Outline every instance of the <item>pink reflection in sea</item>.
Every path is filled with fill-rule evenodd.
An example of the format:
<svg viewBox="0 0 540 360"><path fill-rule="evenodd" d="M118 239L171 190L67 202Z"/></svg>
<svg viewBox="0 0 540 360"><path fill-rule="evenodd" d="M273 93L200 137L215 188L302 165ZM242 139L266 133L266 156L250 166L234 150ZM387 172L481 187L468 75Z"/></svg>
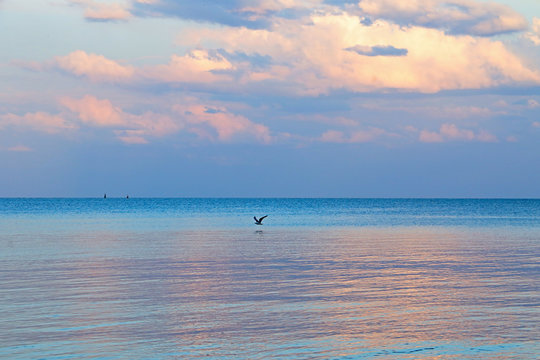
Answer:
<svg viewBox="0 0 540 360"><path fill-rule="evenodd" d="M369 228L347 227L312 229L268 227L256 232L252 229L145 232L85 232L35 238L36 234L3 236L4 252L1 258L0 357L12 359L44 358L49 359L125 358L178 359L184 358L281 359L533 359L539 355L539 230L523 229L408 227Z"/></svg>

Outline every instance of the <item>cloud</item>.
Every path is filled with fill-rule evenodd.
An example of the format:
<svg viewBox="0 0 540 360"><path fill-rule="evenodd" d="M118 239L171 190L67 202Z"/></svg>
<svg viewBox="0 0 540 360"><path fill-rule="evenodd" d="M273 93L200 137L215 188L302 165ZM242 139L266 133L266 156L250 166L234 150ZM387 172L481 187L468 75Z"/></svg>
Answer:
<svg viewBox="0 0 540 360"><path fill-rule="evenodd" d="M18 146L9 147L7 150L11 152L28 152L33 151L33 149L23 145L16 145Z"/></svg>
<svg viewBox="0 0 540 360"><path fill-rule="evenodd" d="M9 63L20 68L32 71L39 72L44 71L50 68L50 66L46 63L36 61L18 60L13 60Z"/></svg>
<svg viewBox="0 0 540 360"><path fill-rule="evenodd" d="M127 125L128 123L122 110L118 107L114 107L110 101L106 99L101 100L89 95L87 95L80 99L76 99L65 97L60 99L60 104L67 108L71 111L78 114L80 120L85 123L96 126L120 126Z"/></svg>
<svg viewBox="0 0 540 360"><path fill-rule="evenodd" d="M70 3L84 7L84 16L87 20L94 21L112 21L127 20L132 17L132 16L127 3L123 2L106 3L93 0L69 0Z"/></svg>
<svg viewBox="0 0 540 360"><path fill-rule="evenodd" d="M478 89L518 83L527 84L540 84L540 73L535 69L529 69L499 41L483 38L450 35L440 30L417 26L403 27L380 19L370 26L362 24L357 16L334 12L312 15L309 22L283 19L277 20L270 29L225 28L185 31L179 43L185 46L193 43L213 45L229 53L241 52L247 54L257 54L272 59L269 65L254 78L249 71L245 71L244 81L270 81L274 84L281 82L289 92L292 88L299 95L317 95L340 89L359 92L394 89L425 92L437 92L441 90ZM360 56L350 49L365 51L370 48L374 55L381 50L381 44L395 44L390 48L384 48L388 54L407 51L407 56ZM359 42L367 48L356 48Z"/></svg>
<svg viewBox="0 0 540 360"><path fill-rule="evenodd" d="M495 111L487 107L471 105L444 105L438 104L434 105L430 105L423 103L419 105L415 102L396 103L396 101L380 101L378 102L370 102L362 105L362 108L379 111L407 113L425 117L442 119L453 119L488 118L497 115L503 115L507 113L506 111L500 110Z"/></svg>
<svg viewBox="0 0 540 360"><path fill-rule="evenodd" d="M453 124L442 124L440 130L440 134L444 137L449 139L462 140L472 140L476 137L475 136L474 132L470 130L464 130L457 128L457 126Z"/></svg>
<svg viewBox="0 0 540 360"><path fill-rule="evenodd" d="M148 140L143 136L145 135L143 130L116 130L115 133L118 139L124 143L129 144L147 144Z"/></svg>
<svg viewBox="0 0 540 360"><path fill-rule="evenodd" d="M272 141L269 129L263 125L255 123L243 116L231 113L225 106L203 105L194 100L189 100L173 106L170 114L164 113L146 112L139 114L127 112L116 106L109 99L99 99L91 95L87 95L80 99L65 97L60 99L60 104L76 116L79 121L87 126L109 128L121 142L132 144L144 144L149 142L149 137L161 137L176 133L184 129L196 134L200 137L210 140L230 142L239 137L251 138L263 143L268 143ZM213 130L216 136L209 130Z"/></svg>
<svg viewBox="0 0 540 360"><path fill-rule="evenodd" d="M420 142L435 143L443 142L444 140L442 135L436 132L426 131L428 130L421 130L419 137Z"/></svg>
<svg viewBox="0 0 540 360"><path fill-rule="evenodd" d="M367 46L355 45L355 46L347 48L344 50L353 51L360 55L369 56L406 56L409 50L405 49L396 48L393 46Z"/></svg>
<svg viewBox="0 0 540 360"><path fill-rule="evenodd" d="M411 1L393 0L362 0L358 3L360 14L390 20L400 25L429 27L440 29L452 34L468 34L478 36L488 36L526 30L528 25L527 21L523 16L507 6L491 2L484 3L471 0L415 0Z"/></svg>
<svg viewBox="0 0 540 360"><path fill-rule="evenodd" d="M140 16L176 17L189 20L222 24L230 26L236 26L252 28L261 28L267 26L267 22L265 18L251 17L251 12L243 11L242 10L247 2L240 0L230 0L226 1L220 0L190 1L161 0L159 1L138 1L133 4L133 13Z"/></svg>
<svg viewBox="0 0 540 360"><path fill-rule="evenodd" d="M18 115L11 113L0 115L0 129L7 127L19 127L28 128L33 130L50 134L55 134L63 131L77 129L76 125L67 121L61 115L55 115L44 112L36 112L32 113L27 113L23 115Z"/></svg>
<svg viewBox="0 0 540 360"><path fill-rule="evenodd" d="M204 83L208 83L227 80L232 78L226 72L235 68L231 62L220 53L216 51L212 51L196 49L189 52L185 56L172 55L169 63L165 65L160 65L143 68L140 72L141 76L147 79L166 83L175 82Z"/></svg>
<svg viewBox="0 0 540 360"><path fill-rule="evenodd" d="M529 99L527 102L528 107L531 109L537 108L540 107L540 103L537 101L533 99Z"/></svg>
<svg viewBox="0 0 540 360"><path fill-rule="evenodd" d="M534 109L540 107L540 103L537 100L529 98L530 99L525 98L521 98L521 99L512 102L512 105L516 106L523 109L523 108Z"/></svg>
<svg viewBox="0 0 540 360"><path fill-rule="evenodd" d="M498 138L494 135L484 130L480 130L480 132L476 135L476 139L481 142L498 142Z"/></svg>
<svg viewBox="0 0 540 360"><path fill-rule="evenodd" d="M385 20L376 20L370 25L363 24L358 16L335 10L328 12L320 11L302 19L273 18L269 29L251 29L244 27L197 27L184 30L178 40L178 44L189 49L185 54L173 54L167 64L137 67L112 60L100 55L78 50L54 60L55 67L74 75L87 78L92 81L129 83L143 88L151 84L205 84L205 88L231 92L258 91L313 96L340 90L355 92L388 91L410 91L433 93L443 90L478 89L509 85L529 85L540 84L540 71L528 67L501 42L482 37L450 35L441 30L417 26L404 27ZM39 68L35 63L26 67Z"/></svg>
<svg viewBox="0 0 540 360"><path fill-rule="evenodd" d="M432 143L450 141L469 141L492 142L497 142L498 140L496 136L486 131L482 130L476 133L471 130L458 128L455 124L446 123L441 125L439 132L435 132L426 130L422 130L419 135L419 140L422 142Z"/></svg>
<svg viewBox="0 0 540 360"><path fill-rule="evenodd" d="M226 107L215 105L202 105L195 100L191 99L175 105L170 109L172 113L157 113L149 111L139 114L127 112L115 105L108 99L99 99L89 94L81 98L61 97L58 103L66 110L57 116L43 112L30 113L20 116L11 113L0 115L0 129L7 127L18 127L27 128L51 134L55 134L63 131L76 129L82 126L100 128L108 128L120 141L130 144L147 144L150 138L161 137L177 133L184 129L210 141L232 142L240 139L253 140L263 143L270 143L273 139L268 128L264 125L252 122L247 117L230 112Z"/></svg>
<svg viewBox="0 0 540 360"><path fill-rule="evenodd" d="M531 31L525 34L525 37L532 41L535 45L540 45L540 18L534 17L532 21L532 26Z"/></svg>
<svg viewBox="0 0 540 360"><path fill-rule="evenodd" d="M131 66L124 66L112 60L105 58L104 56L85 52L81 50L77 50L65 56L55 57L55 65L62 70L78 76L83 76L93 81L121 81L131 78L134 74L134 68Z"/></svg>
<svg viewBox="0 0 540 360"><path fill-rule="evenodd" d="M317 13L335 13L341 10L360 16L360 21L365 25L371 25L374 19L386 19L401 25L415 25L440 29L453 34L466 34L488 36L527 29L527 22L525 18L507 6L491 2L485 3L472 0L355 0L227 0L186 1L166 0L135 0L132 4L132 11L136 16L174 17L201 22L215 23L233 27L244 27L250 29L270 29L277 19L301 19Z"/></svg>
<svg viewBox="0 0 540 360"><path fill-rule="evenodd" d="M168 64L139 67L124 65L100 55L90 53L80 50L75 51L65 56L59 56L54 59L53 66L65 72L78 76L85 77L94 82L119 82L137 84L142 84L148 81L160 83L211 83L221 81L232 80L232 72L237 68L229 61L225 55L232 57L243 63L251 59L259 63L265 60L262 56L250 56L243 54L230 54L214 50L194 49L183 55L172 55ZM14 64L23 68L35 71L42 71L52 67L47 63L23 62L19 61Z"/></svg>
<svg viewBox="0 0 540 360"><path fill-rule="evenodd" d="M347 136L343 131L329 130L322 134L319 140L323 142L338 143L360 143L371 142L383 136L395 136L395 134L391 134L382 129L378 128L371 128L368 130L359 130L353 131Z"/></svg>
<svg viewBox="0 0 540 360"><path fill-rule="evenodd" d="M347 142L348 139L345 138L345 134L343 132L334 130L329 130L327 131L321 135L320 140L323 142L328 142L343 143Z"/></svg>
<svg viewBox="0 0 540 360"><path fill-rule="evenodd" d="M174 120L169 116L165 114L158 114L151 112L146 112L142 114L134 114L125 112L120 108L115 106L107 99L99 99L91 95L87 95L80 99L76 99L67 97L60 99L60 104L76 114L78 119L83 123L90 126L113 128L115 133L120 140L129 143L147 143L146 136L157 137L163 136L177 132L183 128L183 123Z"/></svg>
<svg viewBox="0 0 540 360"><path fill-rule="evenodd" d="M518 141L517 137L510 135L512 136L508 136L506 139L507 142L511 142L513 143Z"/></svg>
<svg viewBox="0 0 540 360"><path fill-rule="evenodd" d="M174 110L184 118L190 125L192 131L201 137L211 139L215 138L200 125L207 125L217 133L217 139L221 141L229 141L238 136L253 138L262 143L270 143L272 140L269 129L264 125L255 123L243 116L230 113L226 108L218 106L207 106L198 104L194 105L175 105Z"/></svg>

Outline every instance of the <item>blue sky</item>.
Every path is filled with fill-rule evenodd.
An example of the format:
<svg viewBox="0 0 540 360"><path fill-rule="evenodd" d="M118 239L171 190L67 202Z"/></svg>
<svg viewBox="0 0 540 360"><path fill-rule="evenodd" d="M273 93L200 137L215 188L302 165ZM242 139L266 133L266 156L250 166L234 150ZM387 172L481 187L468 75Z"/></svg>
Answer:
<svg viewBox="0 0 540 360"><path fill-rule="evenodd" d="M534 1L421 0L408 2L395 0L329 1L320 0L188 1L156 0L25 0L0 0L0 77L0 162L2 166L0 196L86 196L176 196L471 197L540 197L540 2Z"/></svg>

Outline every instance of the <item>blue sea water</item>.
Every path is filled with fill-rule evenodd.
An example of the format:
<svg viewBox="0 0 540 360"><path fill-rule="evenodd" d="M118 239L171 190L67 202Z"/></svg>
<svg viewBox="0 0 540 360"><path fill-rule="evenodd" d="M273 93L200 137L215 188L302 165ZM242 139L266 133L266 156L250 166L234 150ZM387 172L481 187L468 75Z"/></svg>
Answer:
<svg viewBox="0 0 540 360"><path fill-rule="evenodd" d="M535 359L540 357L540 200L435 199L0 199L0 359L454 359ZM255 226L252 218L268 214L263 226Z"/></svg>

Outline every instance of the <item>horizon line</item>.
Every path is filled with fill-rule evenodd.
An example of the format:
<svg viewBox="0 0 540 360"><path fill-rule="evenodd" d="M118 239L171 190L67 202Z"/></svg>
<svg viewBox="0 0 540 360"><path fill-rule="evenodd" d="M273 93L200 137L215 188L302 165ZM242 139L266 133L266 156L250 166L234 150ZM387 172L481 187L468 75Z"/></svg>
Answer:
<svg viewBox="0 0 540 360"><path fill-rule="evenodd" d="M105 200L110 199L122 199L126 200L135 199L239 199L237 200L246 199L322 199L320 200L343 199L372 200L540 200L540 197L433 197L429 196L409 197L359 197L353 196L349 197L345 196L266 196L259 197L245 196L143 196L139 197L129 195L129 199L124 196L108 196L105 199L101 196L92 197L88 196L4 196L0 196L0 199L101 199Z"/></svg>

